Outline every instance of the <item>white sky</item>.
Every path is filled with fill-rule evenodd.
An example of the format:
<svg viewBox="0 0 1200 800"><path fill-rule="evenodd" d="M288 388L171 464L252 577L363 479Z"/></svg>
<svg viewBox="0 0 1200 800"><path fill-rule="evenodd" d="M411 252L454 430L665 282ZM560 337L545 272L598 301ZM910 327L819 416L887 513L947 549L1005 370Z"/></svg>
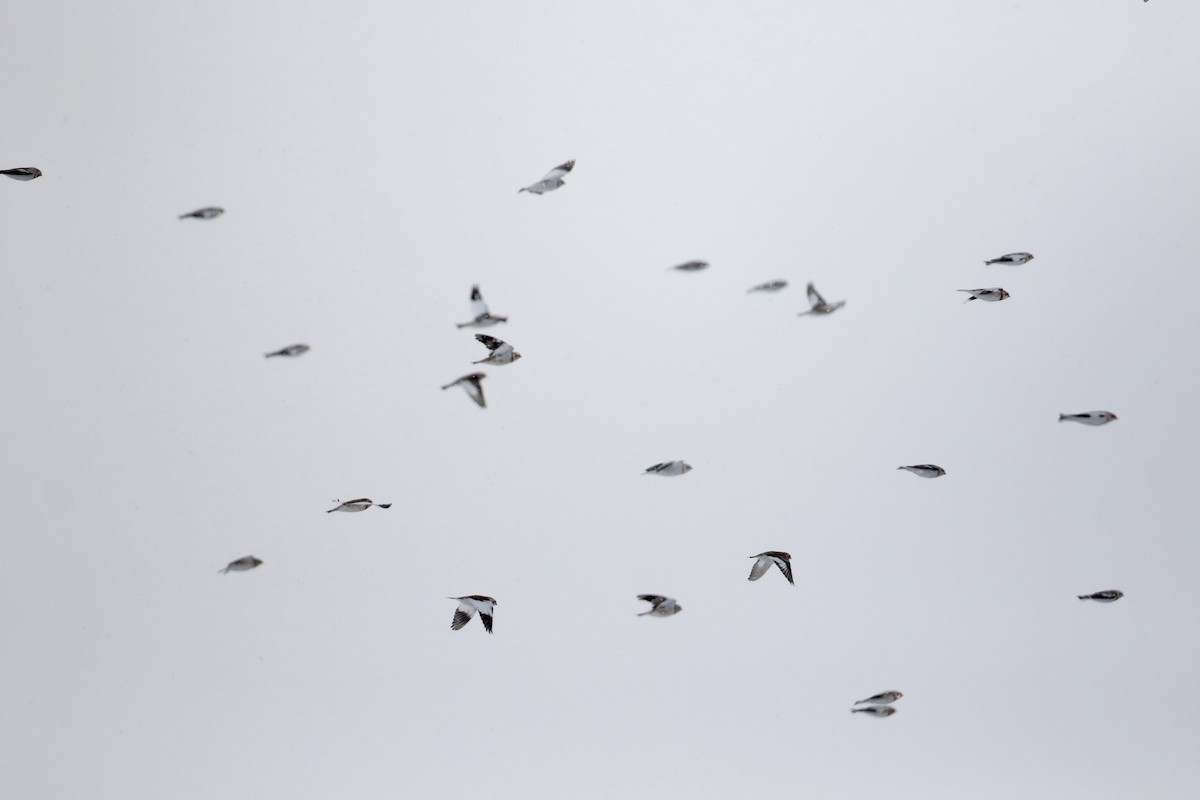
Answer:
<svg viewBox="0 0 1200 800"><path fill-rule="evenodd" d="M138 2L12 5L0 65L6 105L0 167L40 166L43 179L0 183L5 242L0 300L8 570L0 589L0 795L17 798L735 798L1193 798L1200 773L1196 501L1197 245L1199 6L1176 0L1064 0L1052 2L467 3ZM471 283L479 283L522 362L488 371L486 412L440 387L486 354L462 323ZM449 630L456 594L496 596L496 634ZM752 585L746 556L769 548L793 553L797 587L774 572ZM847 714L852 701L887 688L906 692L890 720ZM570 157L579 160L564 190L538 198L515 191ZM848 306L829 318L798 318L806 280ZM671 619L636 618L642 592L675 595L687 610ZM1058 413L1099 409L1121 416L1103 429L1056 423ZM394 502L389 511L325 515L334 497ZM696 467L682 479L641 478L645 466L681 457ZM1011 301L964 304L955 289L1004 285ZM982 267L982 260L1019 249L1037 254L1025 268ZM266 563L253 573L216 575L228 560L253 553ZM1113 606L1077 602L1073 595L1115 587L1127 595ZM263 360L262 353L298 341L314 347L303 358ZM926 482L895 467L938 462L950 475ZM746 296L746 287L776 277L793 283L777 296ZM211 223L174 217L206 204L229 210ZM681 275L667 267L697 257L713 263L708 272Z"/></svg>

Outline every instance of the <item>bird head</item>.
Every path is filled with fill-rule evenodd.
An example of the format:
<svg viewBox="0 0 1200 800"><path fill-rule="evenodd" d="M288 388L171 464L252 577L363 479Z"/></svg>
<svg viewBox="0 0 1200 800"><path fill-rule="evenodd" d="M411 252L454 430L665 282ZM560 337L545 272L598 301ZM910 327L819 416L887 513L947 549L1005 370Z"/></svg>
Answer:
<svg viewBox="0 0 1200 800"><path fill-rule="evenodd" d="M1005 290L1001 289L1000 292L1001 299L1007 299L1012 295Z"/></svg>

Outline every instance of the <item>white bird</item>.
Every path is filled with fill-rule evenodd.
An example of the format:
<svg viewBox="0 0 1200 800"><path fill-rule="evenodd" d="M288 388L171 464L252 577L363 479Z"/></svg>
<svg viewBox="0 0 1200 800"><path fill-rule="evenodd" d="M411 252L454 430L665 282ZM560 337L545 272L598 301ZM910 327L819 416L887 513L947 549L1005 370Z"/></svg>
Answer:
<svg viewBox="0 0 1200 800"><path fill-rule="evenodd" d="M971 295L965 302L969 302L973 300L982 300L988 302L997 302L1009 298L1010 294L1002 288L994 287L996 288L961 289L956 291L969 293Z"/></svg>
<svg viewBox="0 0 1200 800"><path fill-rule="evenodd" d="M762 292L774 293L785 288L789 283L785 280L780 279L766 282L759 284L747 290L747 293Z"/></svg>
<svg viewBox="0 0 1200 800"><path fill-rule="evenodd" d="M222 574L232 572L247 571L255 568L265 562L252 555L249 555L230 562L224 569L218 571Z"/></svg>
<svg viewBox="0 0 1200 800"><path fill-rule="evenodd" d="M862 700L856 701L855 705L867 703L876 705L889 704L893 703L903 697L903 693L898 691L885 691Z"/></svg>
<svg viewBox="0 0 1200 800"><path fill-rule="evenodd" d="M367 498L360 498L348 501L341 502L335 507L327 511L327 513L340 512L359 512L364 511L373 506L387 509L391 507L392 503L382 504L373 502Z"/></svg>
<svg viewBox="0 0 1200 800"><path fill-rule="evenodd" d="M1114 413L1107 411L1092 411L1074 414L1066 414L1060 413L1059 417L1059 421L1073 421L1092 426L1104 425L1119 418Z"/></svg>
<svg viewBox="0 0 1200 800"><path fill-rule="evenodd" d="M1006 265L1022 265L1034 259L1034 257L1031 253L1023 252L1004 254L997 258L985 261L985 265L999 264Z"/></svg>
<svg viewBox="0 0 1200 800"><path fill-rule="evenodd" d="M29 181L38 178L43 174L40 169L32 167L20 167L0 170L0 174L5 175L15 180L22 181Z"/></svg>
<svg viewBox="0 0 1200 800"><path fill-rule="evenodd" d="M800 312L800 316L811 314L820 315L824 315L832 313L845 305L846 301L842 300L835 303L828 303L816 289L811 281L807 286L807 294L811 307L808 311Z"/></svg>
<svg viewBox="0 0 1200 800"><path fill-rule="evenodd" d="M462 387L473 401L482 408L486 408L486 403L481 383L481 381L487 377L486 374L477 372L462 377L448 384L441 387L443 391L457 385Z"/></svg>
<svg viewBox="0 0 1200 800"><path fill-rule="evenodd" d="M647 468L643 474L654 474L668 476L680 476L690 471L694 468L681 460L672 461L659 463Z"/></svg>
<svg viewBox="0 0 1200 800"><path fill-rule="evenodd" d="M931 464L922 464L918 465L903 466L896 468L899 470L907 470L918 476L925 478L936 478L947 474L945 470L939 466Z"/></svg>
<svg viewBox="0 0 1200 800"><path fill-rule="evenodd" d="M491 315L488 306L482 297L478 285L473 285L470 297L470 306L473 319L466 323L457 324L457 328L472 327L481 328L507 322L507 317Z"/></svg>
<svg viewBox="0 0 1200 800"><path fill-rule="evenodd" d="M478 595L446 598L459 601L459 605L455 612L451 626L451 630L459 630L465 626L477 612L488 634L493 633L493 625L494 607L499 604L494 598Z"/></svg>
<svg viewBox="0 0 1200 800"><path fill-rule="evenodd" d="M778 551L767 551L750 557L757 559L748 578L749 581L758 581L773 565L777 566L789 583L795 585L790 561L791 557L789 553Z"/></svg>
<svg viewBox="0 0 1200 800"><path fill-rule="evenodd" d="M698 260L692 260L674 266L670 269L688 272L696 272L706 269L710 266L709 262Z"/></svg>
<svg viewBox="0 0 1200 800"><path fill-rule="evenodd" d="M296 357L308 352L311 348L306 344L293 344L276 351L264 354L267 358L279 356L288 357Z"/></svg>
<svg viewBox="0 0 1200 800"><path fill-rule="evenodd" d="M510 364L521 358L521 354L515 351L512 346L501 340L486 334L475 334L476 339L491 351L490 355L484 359L472 363L479 364L483 363L501 365Z"/></svg>
<svg viewBox="0 0 1200 800"><path fill-rule="evenodd" d="M192 218L202 219L206 220L216 218L224 213L224 209L219 207L205 207L188 213L179 215L179 219Z"/></svg>
<svg viewBox="0 0 1200 800"><path fill-rule="evenodd" d="M520 189L518 193L525 192L540 195L557 189L565 184L564 178L573 168L576 160L571 160L552 169L539 181L529 186Z"/></svg>
<svg viewBox="0 0 1200 800"><path fill-rule="evenodd" d="M878 717L886 717L896 713L897 709L889 705L872 705L866 707L850 709L852 713L864 713Z"/></svg>
<svg viewBox="0 0 1200 800"><path fill-rule="evenodd" d="M682 606L677 603L676 599L658 595L646 594L637 595L639 600L650 602L652 606L649 610L638 614L638 616L643 616L647 615L659 617L665 617L673 615L682 611Z"/></svg>
<svg viewBox="0 0 1200 800"><path fill-rule="evenodd" d="M1079 600L1090 600L1107 603L1115 602L1124 596L1123 592L1118 590L1106 590L1090 594L1077 596Z"/></svg>

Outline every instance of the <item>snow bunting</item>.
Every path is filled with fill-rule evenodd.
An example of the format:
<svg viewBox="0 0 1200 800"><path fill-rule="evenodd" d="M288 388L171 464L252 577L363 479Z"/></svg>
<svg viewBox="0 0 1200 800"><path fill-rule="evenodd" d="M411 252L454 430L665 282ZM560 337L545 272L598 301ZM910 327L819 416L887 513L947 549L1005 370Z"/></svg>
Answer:
<svg viewBox="0 0 1200 800"><path fill-rule="evenodd" d="M224 213L224 209L219 207L205 207L188 213L179 215L179 219L192 218L202 219L206 220L216 218Z"/></svg>
<svg viewBox="0 0 1200 800"><path fill-rule="evenodd" d="M864 713L879 717L886 717L896 713L897 709L889 705L872 705L866 707L850 709L852 713Z"/></svg>
<svg viewBox="0 0 1200 800"><path fill-rule="evenodd" d="M772 293L784 289L789 283L785 280L771 280L757 285L747 290L747 293L762 292L767 292Z"/></svg>
<svg viewBox="0 0 1200 800"><path fill-rule="evenodd" d="M791 557L789 553L778 551L767 551L754 556L748 557L757 559L748 578L749 581L758 581L773 565L777 566L789 583L794 585L794 581L790 561Z"/></svg>
<svg viewBox="0 0 1200 800"><path fill-rule="evenodd" d="M441 387L444 390L457 385L462 386L468 395L476 404L482 408L486 408L486 403L481 384L481 381L487 377L486 374L477 372L462 377L448 384Z"/></svg>
<svg viewBox="0 0 1200 800"><path fill-rule="evenodd" d="M969 302L973 300L981 300L989 302L994 302L1003 300L1009 298L1010 294L1005 290L997 287L996 288L965 289L956 291L969 293L971 295L965 302Z"/></svg>
<svg viewBox="0 0 1200 800"><path fill-rule="evenodd" d="M1079 600L1093 600L1099 602L1109 603L1114 602L1124 596L1122 591L1116 590L1106 590L1090 594L1077 596Z"/></svg>
<svg viewBox="0 0 1200 800"><path fill-rule="evenodd" d="M327 513L340 512L359 512L367 510L370 506L377 506L384 509L390 508L392 503L384 504L375 503L367 498L360 498L351 501L339 502L339 505L327 511Z"/></svg>
<svg viewBox="0 0 1200 800"><path fill-rule="evenodd" d="M692 470L692 466L687 464L681 460L659 463L647 468L643 474L653 474L669 476L676 476L684 474Z"/></svg>
<svg viewBox="0 0 1200 800"><path fill-rule="evenodd" d="M30 167L15 168L0 170L0 173L18 181L29 181L40 177L42 173L41 169Z"/></svg>
<svg viewBox="0 0 1200 800"><path fill-rule="evenodd" d="M662 617L670 616L682 611L682 606L678 604L675 599L663 596L648 594L637 595L639 600L650 602L653 606L648 610L637 615L642 616L648 615Z"/></svg>
<svg viewBox="0 0 1200 800"><path fill-rule="evenodd" d="M261 565L263 561L252 555L249 555L230 562L224 569L218 571L223 574L233 571L247 571L255 568Z"/></svg>
<svg viewBox="0 0 1200 800"><path fill-rule="evenodd" d="M997 258L985 261L985 265L999 264L1006 265L1022 265L1034 259L1032 254L1025 252L1018 252L1003 255Z"/></svg>
<svg viewBox="0 0 1200 800"><path fill-rule="evenodd" d="M279 356L288 357L294 357L299 356L307 352L312 348L306 344L295 344L280 349L276 351L264 354L267 358Z"/></svg>
<svg viewBox="0 0 1200 800"><path fill-rule="evenodd" d="M898 691L886 691L856 702L854 705L867 704L881 705L894 703L899 699L903 697L903 693Z"/></svg>
<svg viewBox="0 0 1200 800"><path fill-rule="evenodd" d="M695 272L707 269L710 265L708 262L700 260L692 260L674 266L671 269L688 272Z"/></svg>
<svg viewBox="0 0 1200 800"><path fill-rule="evenodd" d="M925 478L936 478L947 474L945 470L939 466L931 464L922 464L918 465L903 466L896 468L899 470L907 470L918 476Z"/></svg>
<svg viewBox="0 0 1200 800"><path fill-rule="evenodd" d="M529 186L520 189L518 193L527 192L538 195L558 189L565 184L564 178L573 168L576 160L571 160L552 169L539 181Z"/></svg>
<svg viewBox="0 0 1200 800"><path fill-rule="evenodd" d="M471 287L470 304L473 319L466 323L456 324L459 329L466 327L489 327L499 323L507 323L507 317L491 315L488 307L481 294L478 285Z"/></svg>
<svg viewBox="0 0 1200 800"><path fill-rule="evenodd" d="M510 364L521 358L521 354L514 351L512 346L494 337L484 334L475 334L475 338L492 352L487 358L472 363L477 364L482 363L502 365Z"/></svg>
<svg viewBox="0 0 1200 800"><path fill-rule="evenodd" d="M1104 425L1119 418L1114 413L1107 411L1093 411L1074 414L1059 414L1059 421L1073 421L1092 426Z"/></svg>
<svg viewBox="0 0 1200 800"><path fill-rule="evenodd" d="M452 622L451 630L459 630L464 627L477 612L488 634L493 633L493 624L494 606L499 604L494 598L478 595L472 595L461 597L452 597L446 598L459 601L459 605L455 612Z"/></svg>
<svg viewBox="0 0 1200 800"><path fill-rule="evenodd" d="M835 303L827 303L820 293L816 289L811 281L807 286L807 295L811 306L810 310L798 313L802 316L810 314L823 315L830 314L844 306L846 301L842 300Z"/></svg>

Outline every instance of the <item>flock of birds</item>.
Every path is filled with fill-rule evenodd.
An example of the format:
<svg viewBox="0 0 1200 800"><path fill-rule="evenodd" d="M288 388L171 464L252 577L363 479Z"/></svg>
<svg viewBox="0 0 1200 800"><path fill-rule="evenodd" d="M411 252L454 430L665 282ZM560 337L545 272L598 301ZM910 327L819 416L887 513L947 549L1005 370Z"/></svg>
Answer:
<svg viewBox="0 0 1200 800"><path fill-rule="evenodd" d="M451 624L451 630L461 630L477 613L487 634L493 633L494 611L499 601L485 594L446 598L458 601ZM791 585L795 585L789 552L766 551L750 557L755 560L747 580L756 582L775 566ZM488 349L488 356L472 363L500 366L513 364L523 356L510 344L488 334L476 333L475 338ZM507 322L507 317L492 314L476 284L469 296L471 320L456 324L456 328L487 328ZM856 702L850 711L877 717L889 717L897 711L892 705L904 695L899 691L889 690ZM553 168L541 179L517 192L541 195L562 188L576 161L570 160ZM482 383L487 376L482 372L472 372L442 386L443 391L459 385L479 408L487 408ZM636 616L670 617L684 610L676 598L653 594L640 594L637 598L650 604L650 608ZM808 309L798 314L824 316L841 309L847 301L827 302L810 281L807 286ZM1069 414L1059 413L1059 421L1072 421L1091 426L1106 425L1118 417L1108 410ZM687 474L694 468L681 459L653 464L642 474L675 477ZM392 503L377 503L368 498L358 498L338 503L326 512L361 512L373 507L388 509ZM957 290L970 294L965 302L976 300L995 302L1007 299L1012 295L1000 287ZM230 561L219 573L244 572L259 568L264 562L252 554ZM1034 256L1027 252L1013 252L985 261L985 265L1021 266L1033 260ZM926 479L942 478L948 472L936 464L917 464L897 467ZM0 174L19 181L29 181L41 177L42 171L32 166L0 170ZM222 207L209 206L179 215L179 219L212 220L226 213ZM307 344L297 343L266 353L264 357L300 357L311 349ZM1125 595L1120 590L1105 590L1089 594L1077 595L1078 599L1107 603L1115 602ZM773 280L751 287L747 292L777 292L789 286L786 280ZM709 268L709 262L691 259L672 268L684 272L696 272Z"/></svg>

